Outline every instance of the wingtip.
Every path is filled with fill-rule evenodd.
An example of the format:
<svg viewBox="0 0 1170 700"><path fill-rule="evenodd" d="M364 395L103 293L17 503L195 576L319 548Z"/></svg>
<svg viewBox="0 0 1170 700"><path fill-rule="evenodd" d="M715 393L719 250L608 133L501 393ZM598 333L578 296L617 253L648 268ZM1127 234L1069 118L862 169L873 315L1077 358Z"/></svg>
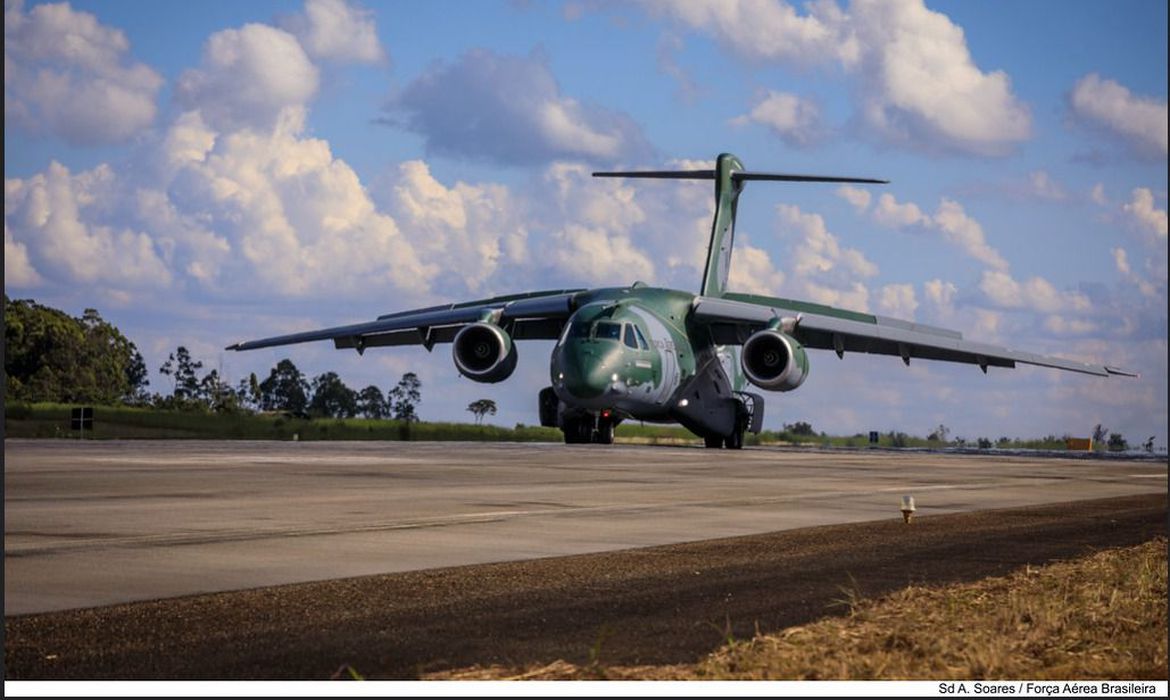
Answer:
<svg viewBox="0 0 1170 700"><path fill-rule="evenodd" d="M224 349L232 351L238 351L243 343L237 342L225 347Z"/></svg>

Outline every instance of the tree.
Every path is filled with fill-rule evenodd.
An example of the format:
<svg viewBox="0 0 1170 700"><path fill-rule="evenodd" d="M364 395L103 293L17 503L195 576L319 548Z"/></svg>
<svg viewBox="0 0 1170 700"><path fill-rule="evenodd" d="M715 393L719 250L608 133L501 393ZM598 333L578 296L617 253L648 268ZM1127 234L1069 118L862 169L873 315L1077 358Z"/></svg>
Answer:
<svg viewBox="0 0 1170 700"><path fill-rule="evenodd" d="M115 327L101 318L96 310L87 308L81 318L74 318L59 310L37 304L32 300L10 300L5 294L5 344L4 367L7 378L7 399L21 401L49 401L65 403L93 403L109 405L138 398L145 383L146 371L136 347Z"/></svg>
<svg viewBox="0 0 1170 700"><path fill-rule="evenodd" d="M812 436L817 434L809 422L799 421L793 424L785 424L783 430L794 435L807 436Z"/></svg>
<svg viewBox="0 0 1170 700"><path fill-rule="evenodd" d="M409 422L419 421L416 411L416 406L421 400L421 382L415 373L409 372L404 374L397 386L389 392L388 400L394 419Z"/></svg>
<svg viewBox="0 0 1170 700"><path fill-rule="evenodd" d="M239 382L235 391L237 403L243 408L250 409L254 409L259 407L261 402L261 393L258 380L255 373L251 373L248 378L242 378Z"/></svg>
<svg viewBox="0 0 1170 700"><path fill-rule="evenodd" d="M1110 451L1125 451L1129 449L1128 443L1122 434L1114 432L1110 433L1107 445Z"/></svg>
<svg viewBox="0 0 1170 700"><path fill-rule="evenodd" d="M946 443L950 432L949 428L943 424L940 423L938 427L934 429L927 439L933 442L941 442Z"/></svg>
<svg viewBox="0 0 1170 700"><path fill-rule="evenodd" d="M261 410L271 411L276 410L298 413L304 412L308 403L307 393L310 387L304 376L288 358L280 361L272 370L268 378L259 384Z"/></svg>
<svg viewBox="0 0 1170 700"><path fill-rule="evenodd" d="M387 404L386 398L378 387L373 385L369 385L358 393L357 400L357 409L358 413L368 418L379 419L386 417L390 413L390 408Z"/></svg>
<svg viewBox="0 0 1170 700"><path fill-rule="evenodd" d="M467 411L472 412L476 419L476 423L480 424L485 415L497 415L497 405L492 399L480 399L468 404Z"/></svg>
<svg viewBox="0 0 1170 700"><path fill-rule="evenodd" d="M312 398L309 403L308 408L313 415L330 417L345 418L353 417L357 412L357 394L345 384L335 372L326 372L313 379L312 386Z"/></svg>
<svg viewBox="0 0 1170 700"><path fill-rule="evenodd" d="M1108 431L1102 424L1097 424L1094 428L1092 435L1092 445L1094 450L1103 448Z"/></svg>
<svg viewBox="0 0 1170 700"><path fill-rule="evenodd" d="M201 383L195 371L203 368L203 363L192 359L188 350L183 346L179 346L175 353L171 353L168 358L160 368L159 373L172 378L173 386L173 398L175 403L180 406L196 401L200 398L200 389Z"/></svg>
<svg viewBox="0 0 1170 700"><path fill-rule="evenodd" d="M1143 450L1151 454L1154 450L1154 443L1156 436L1150 436L1147 441L1143 442Z"/></svg>

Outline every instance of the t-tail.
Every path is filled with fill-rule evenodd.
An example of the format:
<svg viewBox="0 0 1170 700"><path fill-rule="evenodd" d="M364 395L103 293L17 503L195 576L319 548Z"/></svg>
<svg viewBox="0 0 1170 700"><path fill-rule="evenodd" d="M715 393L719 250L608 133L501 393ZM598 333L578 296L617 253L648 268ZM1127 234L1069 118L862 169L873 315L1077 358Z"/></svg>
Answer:
<svg viewBox="0 0 1170 700"><path fill-rule="evenodd" d="M714 170L637 171L593 172L594 177L629 177L671 179L714 179L716 207L713 220L706 264L700 293L704 296L722 296L727 287L733 243L737 203L746 182L752 180L768 180L775 181L886 184L886 180L863 178L774 173L746 171L738 157L728 153L718 155Z"/></svg>

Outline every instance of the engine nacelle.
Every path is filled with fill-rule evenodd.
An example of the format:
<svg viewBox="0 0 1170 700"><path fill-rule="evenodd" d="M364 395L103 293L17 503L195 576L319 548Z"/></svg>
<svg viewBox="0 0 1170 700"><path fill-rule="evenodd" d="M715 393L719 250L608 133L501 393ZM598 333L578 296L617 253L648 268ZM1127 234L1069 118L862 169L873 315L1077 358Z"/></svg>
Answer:
<svg viewBox="0 0 1170 700"><path fill-rule="evenodd" d="M499 326L485 322L478 322L464 326L453 339L453 360L459 372L468 378L481 383L496 383L507 379L514 372L517 362L517 352L511 337Z"/></svg>
<svg viewBox="0 0 1170 700"><path fill-rule="evenodd" d="M742 346L741 365L745 375L751 383L763 389L774 391L790 391L800 386L807 376L809 368L805 348L793 338L780 330L766 329L753 334Z"/></svg>

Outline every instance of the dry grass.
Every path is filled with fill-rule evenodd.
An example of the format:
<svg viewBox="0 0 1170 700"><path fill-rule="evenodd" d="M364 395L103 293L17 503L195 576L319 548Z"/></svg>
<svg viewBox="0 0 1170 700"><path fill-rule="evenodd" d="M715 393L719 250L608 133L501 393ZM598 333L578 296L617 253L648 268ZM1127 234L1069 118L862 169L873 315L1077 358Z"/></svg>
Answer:
<svg viewBox="0 0 1170 700"><path fill-rule="evenodd" d="M841 601L849 607L848 614L742 642L732 642L697 665L636 667L578 666L562 661L529 669L477 668L434 674L431 678L460 679L721 679L1074 679L1167 679L1167 540L1160 538L1139 546L1105 551L1074 561L1057 563L969 584L933 588L912 587L873 601L844 593Z"/></svg>

